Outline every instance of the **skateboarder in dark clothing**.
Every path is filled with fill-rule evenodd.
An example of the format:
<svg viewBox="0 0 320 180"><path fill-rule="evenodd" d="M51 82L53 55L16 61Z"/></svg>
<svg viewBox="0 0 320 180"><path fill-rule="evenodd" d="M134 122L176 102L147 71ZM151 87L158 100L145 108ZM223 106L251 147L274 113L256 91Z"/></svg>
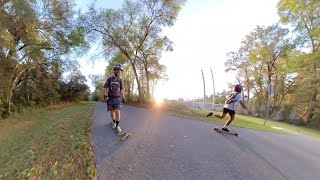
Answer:
<svg viewBox="0 0 320 180"><path fill-rule="evenodd" d="M121 64L116 64L113 69L114 75L108 78L105 83L104 86L104 96L107 101L107 111L110 111L112 120L112 128L116 128L119 134L120 132L121 134L122 130L119 125L120 119L120 117L121 103L125 103L124 93L123 88L123 83L121 78L120 77L121 73L123 70Z"/></svg>

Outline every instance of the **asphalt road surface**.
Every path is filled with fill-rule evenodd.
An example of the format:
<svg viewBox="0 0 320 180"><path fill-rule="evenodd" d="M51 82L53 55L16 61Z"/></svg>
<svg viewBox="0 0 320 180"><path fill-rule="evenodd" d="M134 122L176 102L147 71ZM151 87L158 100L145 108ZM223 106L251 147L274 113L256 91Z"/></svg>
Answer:
<svg viewBox="0 0 320 180"><path fill-rule="evenodd" d="M98 175L99 179L135 179L139 180L150 179L206 179L210 180L215 179L219 180L228 179L261 179L276 180L280 179L301 180L320 180L320 140L302 136L278 134L273 133L256 131L242 128L232 128L239 133L238 137L227 134L220 134L213 130L214 124L207 122L179 118L143 109L131 107L124 107L121 113L122 116L120 126L125 130L129 131L133 135L128 139L122 142L119 138L106 123L111 121L110 115L106 111L106 105L103 103L97 103L95 113L93 136L94 152Z"/></svg>

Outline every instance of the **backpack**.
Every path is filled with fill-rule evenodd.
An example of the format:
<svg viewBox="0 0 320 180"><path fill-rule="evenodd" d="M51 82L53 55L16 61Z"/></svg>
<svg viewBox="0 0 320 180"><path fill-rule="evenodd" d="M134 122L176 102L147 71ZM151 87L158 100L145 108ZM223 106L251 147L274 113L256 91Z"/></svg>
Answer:
<svg viewBox="0 0 320 180"><path fill-rule="evenodd" d="M226 100L226 104L230 104L236 102L234 100L237 95L241 93L232 93Z"/></svg>

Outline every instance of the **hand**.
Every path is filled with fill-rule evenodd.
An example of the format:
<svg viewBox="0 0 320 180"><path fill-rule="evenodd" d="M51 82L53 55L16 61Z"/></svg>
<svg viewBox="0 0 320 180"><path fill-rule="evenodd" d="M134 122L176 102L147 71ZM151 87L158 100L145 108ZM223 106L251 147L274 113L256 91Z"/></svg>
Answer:
<svg viewBox="0 0 320 180"><path fill-rule="evenodd" d="M107 100L108 100L108 96L106 95L104 95L104 99Z"/></svg>

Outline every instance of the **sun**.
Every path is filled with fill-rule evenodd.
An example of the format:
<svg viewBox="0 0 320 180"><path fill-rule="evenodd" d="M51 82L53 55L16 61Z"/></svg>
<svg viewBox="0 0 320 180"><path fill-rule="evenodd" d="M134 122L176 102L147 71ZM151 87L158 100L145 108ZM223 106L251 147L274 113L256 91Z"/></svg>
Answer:
<svg viewBox="0 0 320 180"><path fill-rule="evenodd" d="M159 106L163 104L164 104L167 92L165 91L167 90L162 87L157 87L153 95L153 101L155 105Z"/></svg>
<svg viewBox="0 0 320 180"><path fill-rule="evenodd" d="M155 100L156 104L159 105L163 103L163 99L161 97L157 96L156 95Z"/></svg>

